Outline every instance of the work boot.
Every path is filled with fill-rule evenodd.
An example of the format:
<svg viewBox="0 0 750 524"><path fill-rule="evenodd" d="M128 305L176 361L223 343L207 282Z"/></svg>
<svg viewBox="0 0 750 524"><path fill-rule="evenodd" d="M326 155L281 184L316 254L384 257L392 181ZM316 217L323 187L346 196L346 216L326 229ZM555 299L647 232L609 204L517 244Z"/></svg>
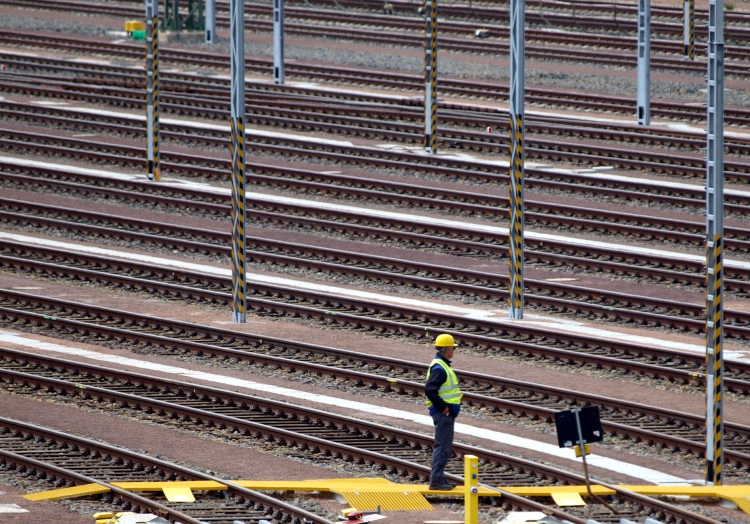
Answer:
<svg viewBox="0 0 750 524"><path fill-rule="evenodd" d="M443 483L439 483L435 484L430 483L429 488L432 491L449 491L456 487L456 484L445 482Z"/></svg>

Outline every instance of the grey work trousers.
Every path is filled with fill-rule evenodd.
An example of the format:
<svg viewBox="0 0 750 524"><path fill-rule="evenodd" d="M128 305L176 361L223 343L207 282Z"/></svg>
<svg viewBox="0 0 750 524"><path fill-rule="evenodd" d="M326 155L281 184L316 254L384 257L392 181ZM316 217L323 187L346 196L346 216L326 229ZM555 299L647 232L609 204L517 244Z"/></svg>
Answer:
<svg viewBox="0 0 750 524"><path fill-rule="evenodd" d="M435 427L435 433L430 480L430 485L440 485L448 482L444 474L444 470L447 463L451 456L454 436L455 417L452 414L446 415L441 412L437 412L432 416Z"/></svg>

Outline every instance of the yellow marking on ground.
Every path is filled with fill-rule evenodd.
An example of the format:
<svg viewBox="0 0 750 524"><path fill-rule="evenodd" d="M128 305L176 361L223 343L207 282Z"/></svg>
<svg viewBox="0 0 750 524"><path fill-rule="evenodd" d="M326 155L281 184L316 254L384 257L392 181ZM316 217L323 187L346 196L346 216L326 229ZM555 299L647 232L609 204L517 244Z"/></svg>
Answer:
<svg viewBox="0 0 750 524"><path fill-rule="evenodd" d="M165 485L162 490L166 498L169 502L195 502L195 498L190 488L182 486L178 487L174 486L169 487Z"/></svg>
<svg viewBox="0 0 750 524"><path fill-rule="evenodd" d="M223 490L227 489L227 485L213 481L177 481L171 482L167 481L153 482L135 481L131 482L123 481L111 482L112 485L128 491L141 492L146 492L163 491L164 487L171 488L182 488L189 489L193 491L206 491Z"/></svg>
<svg viewBox="0 0 750 524"><path fill-rule="evenodd" d="M96 484L85 484L85 485L63 488L41 492L24 495L24 498L34 501L55 500L74 498L85 496L97 495L109 492L110 488Z"/></svg>
<svg viewBox="0 0 750 524"><path fill-rule="evenodd" d="M375 511L379 507L383 510L433 510L431 505L419 492L401 491L337 491L346 501L351 506L364 511Z"/></svg>
<svg viewBox="0 0 750 524"><path fill-rule="evenodd" d="M567 492L563 493L553 492L551 495L556 504L561 507L576 506L585 506L586 504L579 493L575 492Z"/></svg>
<svg viewBox="0 0 750 524"><path fill-rule="evenodd" d="M347 479L324 479L301 481L233 481L233 484L260 491L316 491L337 493L344 497L350 506L363 510L374 510L379 506L384 510L419 510L432 508L423 495L445 495L462 497L464 493L462 485L449 491L431 491L426 484L397 484L382 478L351 478ZM728 486L685 486L623 485L618 488L653 497L677 495L695 497L715 497L733 501L745 514L750 514L750 485ZM180 482L112 482L114 486L130 491L164 491L172 488L183 494L196 491L225 490L227 486L219 482L209 481L184 481ZM502 491L525 497L562 497L562 501L588 495L588 487L583 486L497 487ZM107 493L108 488L95 484L81 486L25 495L28 500L54 500ZM615 495L615 490L597 485L591 485L591 491L598 496ZM478 496L502 496L495 491L480 486Z"/></svg>
<svg viewBox="0 0 750 524"><path fill-rule="evenodd" d="M544 486L540 487L534 486L508 487L499 487L497 488L519 496L528 497L549 497L556 493L559 494L576 493L579 495L588 495L587 486L583 485L581 486ZM591 489L593 493L600 496L613 495L616 493L614 490L597 485L592 485ZM632 488L631 485L626 488ZM480 495L483 493L480 490Z"/></svg>

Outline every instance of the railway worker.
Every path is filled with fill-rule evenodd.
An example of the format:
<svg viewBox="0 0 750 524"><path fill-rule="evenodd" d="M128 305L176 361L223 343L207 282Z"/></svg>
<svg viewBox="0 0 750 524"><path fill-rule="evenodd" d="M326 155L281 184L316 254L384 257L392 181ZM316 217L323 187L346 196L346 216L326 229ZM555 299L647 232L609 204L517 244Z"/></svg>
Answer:
<svg viewBox="0 0 750 524"><path fill-rule="evenodd" d="M455 484L448 482L444 474L444 469L452 453L455 419L459 414L462 395L455 372L451 368L451 362L456 345L453 337L448 334L439 334L435 340L436 355L428 368L425 386L426 402L435 426L435 434L430 481L430 490L449 490L454 488Z"/></svg>

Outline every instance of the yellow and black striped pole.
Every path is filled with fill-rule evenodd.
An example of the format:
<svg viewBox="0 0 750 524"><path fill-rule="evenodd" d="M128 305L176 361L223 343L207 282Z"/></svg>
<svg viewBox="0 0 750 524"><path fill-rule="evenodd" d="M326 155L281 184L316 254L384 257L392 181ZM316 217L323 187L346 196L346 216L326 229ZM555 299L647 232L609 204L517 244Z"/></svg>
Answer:
<svg viewBox="0 0 750 524"><path fill-rule="evenodd" d="M246 254L245 233L246 211L245 176L245 65L244 42L244 0L230 0L231 62L231 144L230 148L232 175L232 208L231 212L232 234L232 274L233 322L246 323L246 279L245 266Z"/></svg>
<svg viewBox="0 0 750 524"><path fill-rule="evenodd" d="M149 180L160 181L159 158L159 89L158 56L158 0L146 0L146 12L147 68L147 176Z"/></svg>
<svg viewBox="0 0 750 524"><path fill-rule="evenodd" d="M524 101L524 70L525 4L524 0L511 0L510 11L511 54L510 59L510 107L509 111L510 125L510 192L509 263L510 299L509 318L514 319L523 319L524 293L523 266L524 262L524 147L523 137Z"/></svg>
<svg viewBox="0 0 750 524"><path fill-rule="evenodd" d="M437 150L437 36L437 0L429 0L426 2L425 17L425 134L424 146L427 153L436 154Z"/></svg>
<svg viewBox="0 0 750 524"><path fill-rule="evenodd" d="M684 39L684 58L687 60L695 60L695 0L684 0L684 29L683 33Z"/></svg>
<svg viewBox="0 0 750 524"><path fill-rule="evenodd" d="M723 0L709 0L709 20L707 50L708 66L707 82L708 92L707 108L706 211L707 266L706 331L706 481L706 485L723 485L723 448L724 436L723 413L723 283L723 266L724 164L724 9Z"/></svg>
<svg viewBox="0 0 750 524"><path fill-rule="evenodd" d="M707 349L706 369L707 399L707 430L706 459L706 475L707 483L718 485L723 485L723 357L722 353L723 323L722 291L723 287L723 241L721 235L715 235L708 244L707 251L707 265L709 269L707 281L707 327L706 331Z"/></svg>
<svg viewBox="0 0 750 524"><path fill-rule="evenodd" d="M523 274L524 252L524 223L523 180L524 174L523 115L511 114L510 119L510 191L509 264L509 278L510 284L509 291L510 303L509 316L513 319L523 319L524 298L523 293L524 287Z"/></svg>

